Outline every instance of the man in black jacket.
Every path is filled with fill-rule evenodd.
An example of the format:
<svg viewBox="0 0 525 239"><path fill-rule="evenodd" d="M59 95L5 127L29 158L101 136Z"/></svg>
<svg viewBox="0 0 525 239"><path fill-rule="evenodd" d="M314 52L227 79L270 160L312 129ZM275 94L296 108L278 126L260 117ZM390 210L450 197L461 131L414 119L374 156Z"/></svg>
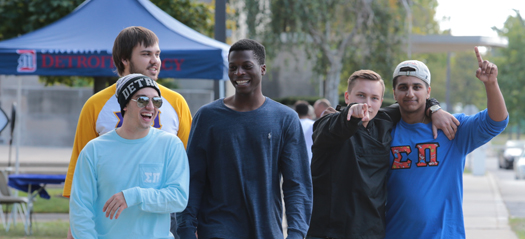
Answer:
<svg viewBox="0 0 525 239"><path fill-rule="evenodd" d="M396 105L380 110L385 88L384 83L379 74L369 70L361 70L353 73L348 80L348 86L345 95L345 102L348 106L339 113L328 114L315 122L314 126L311 169L314 191L314 203L310 226L307 237L312 239L321 238L383 238L385 233L386 176L388 171L391 136L391 131L394 125L400 118L399 107ZM453 138L458 124L456 119L446 111L438 110L432 116L433 124L444 131L449 138Z"/></svg>

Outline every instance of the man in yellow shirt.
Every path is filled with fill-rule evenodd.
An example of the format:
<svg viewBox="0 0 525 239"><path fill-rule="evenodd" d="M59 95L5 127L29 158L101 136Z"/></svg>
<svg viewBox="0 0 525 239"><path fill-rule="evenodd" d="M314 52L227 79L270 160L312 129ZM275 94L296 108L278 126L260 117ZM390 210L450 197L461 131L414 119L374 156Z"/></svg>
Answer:
<svg viewBox="0 0 525 239"><path fill-rule="evenodd" d="M73 177L78 156L80 152L89 141L116 128L121 127L123 119L120 107L115 96L116 89L116 85L114 84L89 98L83 107L79 117L72 153L64 188L63 196L68 197L70 196ZM134 73L139 73L147 76L156 81L161 67L159 42L158 37L150 30L143 27L132 26L121 31L115 40L112 53L114 62L117 68L119 76L123 76ZM185 100L180 94L169 89L159 84L159 87L163 101L167 102L161 106L152 126L167 132L177 135L186 147L191 126L192 118L189 108ZM176 223L175 216L172 215L171 231L176 235ZM69 230L67 238L72 238Z"/></svg>

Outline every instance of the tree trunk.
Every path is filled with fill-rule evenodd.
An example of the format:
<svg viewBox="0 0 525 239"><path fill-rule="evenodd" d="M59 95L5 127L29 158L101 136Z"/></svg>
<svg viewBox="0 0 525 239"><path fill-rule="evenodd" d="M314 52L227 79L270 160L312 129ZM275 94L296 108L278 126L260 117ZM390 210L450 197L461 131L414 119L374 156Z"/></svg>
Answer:
<svg viewBox="0 0 525 239"><path fill-rule="evenodd" d="M328 72L326 79L325 92L324 97L328 99L331 103L334 108L339 104L339 98L338 89L340 81L340 77L342 68L342 58L333 62Z"/></svg>

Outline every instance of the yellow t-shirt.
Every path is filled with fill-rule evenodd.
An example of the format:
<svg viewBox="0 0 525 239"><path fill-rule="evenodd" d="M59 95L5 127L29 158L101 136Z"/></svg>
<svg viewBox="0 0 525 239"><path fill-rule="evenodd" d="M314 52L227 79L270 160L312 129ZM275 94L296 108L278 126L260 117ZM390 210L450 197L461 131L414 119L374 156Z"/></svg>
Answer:
<svg viewBox="0 0 525 239"><path fill-rule="evenodd" d="M120 107L115 96L116 84L113 84L89 98L84 105L79 117L72 153L64 187L63 196L68 197L70 196L72 182L78 156L86 144L91 140L116 128L121 126L122 122L122 116L120 111ZM159 129L177 135L186 147L191 127L192 119L191 113L186 101L180 94L169 89L159 84L162 98L165 103L159 108L159 112L152 126Z"/></svg>

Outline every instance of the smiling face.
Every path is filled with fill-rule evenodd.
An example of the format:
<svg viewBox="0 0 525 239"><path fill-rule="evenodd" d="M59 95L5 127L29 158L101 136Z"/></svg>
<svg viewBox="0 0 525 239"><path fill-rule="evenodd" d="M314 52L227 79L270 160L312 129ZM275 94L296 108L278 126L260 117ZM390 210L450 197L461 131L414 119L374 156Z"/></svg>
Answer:
<svg viewBox="0 0 525 239"><path fill-rule="evenodd" d="M266 67L265 65L259 65L259 64L252 50L245 50L241 51L234 51L230 52L228 60L229 60L229 69L228 74L231 82L236 90L236 94L252 94L261 92L261 83L262 77L265 73Z"/></svg>
<svg viewBox="0 0 525 239"><path fill-rule="evenodd" d="M143 44L139 44L133 48L130 60L124 60L122 61L125 67L124 73L125 75L135 73L139 73L147 76L154 80L157 80L161 65L160 54L160 49L158 43L156 43L146 48Z"/></svg>
<svg viewBox="0 0 525 239"><path fill-rule="evenodd" d="M426 86L425 82L418 78L413 76L399 76L397 79L396 84L393 90L395 99L399 104L401 113L405 113L414 114L412 113L424 114L426 104L426 100L430 97L431 88Z"/></svg>
<svg viewBox="0 0 525 239"><path fill-rule="evenodd" d="M382 82L364 79L357 78L353 83L350 91L345 92L345 102L347 105L351 103L367 103L369 107L369 111L370 119L373 119L377 114L381 106L383 99L383 91L384 91Z"/></svg>
<svg viewBox="0 0 525 239"><path fill-rule="evenodd" d="M145 87L136 92L130 99L135 99L129 101L127 105L124 109L125 110L123 126L129 129L149 129L157 115L159 109L154 106L151 99L159 96L158 92L154 89L150 87ZM141 96L145 96L150 99L148 103L144 107L140 108L135 100Z"/></svg>

